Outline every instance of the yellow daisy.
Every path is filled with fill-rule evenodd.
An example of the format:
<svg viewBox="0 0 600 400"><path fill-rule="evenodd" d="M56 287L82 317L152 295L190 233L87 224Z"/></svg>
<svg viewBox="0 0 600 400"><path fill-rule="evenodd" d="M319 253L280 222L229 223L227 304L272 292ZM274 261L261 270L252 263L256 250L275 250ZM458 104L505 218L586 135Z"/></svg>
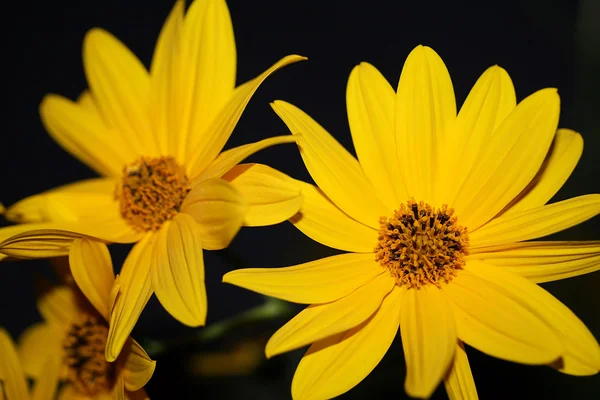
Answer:
<svg viewBox="0 0 600 400"><path fill-rule="evenodd" d="M600 346L582 322L564 305L536 284L590 272L600 269L600 242L526 242L573 226L600 213L600 195L593 194L545 205L564 183L581 155L583 142L579 133L557 127L560 101L555 89L542 89L516 104L514 89L508 74L498 66L491 67L480 77L457 115L452 83L444 63L431 48L419 46L407 57L396 92L374 67L363 62L352 71L347 88L348 117L358 161L308 115L292 105L278 100L272 106L298 140L305 165L319 187L300 182L305 203L292 221L304 234L327 246L350 252L283 269L244 269L225 274L223 281L285 300L310 305L273 335L265 348L268 357L313 343L297 367L291 391L295 399L323 399L338 396L358 384L379 363L400 329L407 370L405 389L410 396L428 398L443 379L451 399L477 397L463 342L487 354L513 362L551 365L566 374L592 375L600 369Z"/></svg>
<svg viewBox="0 0 600 400"><path fill-rule="evenodd" d="M115 288L118 292L111 316L107 353L107 360L115 359L153 291L168 312L187 326L204 325L207 311L202 250L224 249L242 226L262 226L285 221L297 212L303 199L297 187L278 184L283 175L261 164L237 165L243 159L267 146L294 141L290 136L274 137L221 152L246 105L257 88L271 73L286 65L305 58L293 55L284 58L257 77L235 88L236 50L229 12L224 0L197 0L192 3L184 16L184 1L177 1L159 36L150 71L119 41L104 30L94 28L85 37L83 48L84 65L89 88L76 102L57 95L46 95L40 106L42 121L53 138L68 151L99 173L103 177L75 183L24 199L5 211L6 219L25 224L0 229L0 257L38 258L67 254L73 240L80 237L92 237L106 242L137 243L125 261Z"/></svg>
<svg viewBox="0 0 600 400"><path fill-rule="evenodd" d="M29 327L19 339L19 352L21 364L25 374L37 381L52 376L54 380L45 384L55 388L59 381L65 382L59 395L59 399L101 399L116 398L141 399L146 398L143 388L154 372L155 364L135 340L128 338L122 352L114 363L105 360L105 348L108 336L108 323L111 313L111 303L115 294L111 292L115 278L111 259L106 245L85 239L77 239L73 243L69 257L70 268L74 281L80 289L73 285L54 286L41 296L37 308L45 321Z"/></svg>

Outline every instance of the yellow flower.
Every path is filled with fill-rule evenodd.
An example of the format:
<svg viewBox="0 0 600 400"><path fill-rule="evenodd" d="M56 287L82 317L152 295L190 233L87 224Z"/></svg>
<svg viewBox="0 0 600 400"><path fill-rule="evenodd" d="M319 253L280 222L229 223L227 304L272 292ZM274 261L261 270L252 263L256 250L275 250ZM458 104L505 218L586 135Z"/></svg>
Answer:
<svg viewBox="0 0 600 400"><path fill-rule="evenodd" d="M114 279L112 262L106 245L85 239L76 239L72 245L69 261L74 281L81 291L72 285L53 286L38 299L38 310L45 321L29 327L19 339L19 353L22 368L26 375L35 379L40 387L40 379L48 388L55 388L59 381L65 382L59 395L61 399L89 399L122 398L139 399L146 398L143 388L150 379L155 369L155 362L151 360L141 346L131 338L127 339L123 350L115 362L108 362L105 358L105 348L108 336L108 325Z"/></svg>
<svg viewBox="0 0 600 400"><path fill-rule="evenodd" d="M600 213L600 195L593 194L545 205L566 181L582 153L582 139L578 133L564 129L557 130L560 100L555 89L540 90L516 105L514 89L508 74L497 65L488 69L476 83L457 116L452 82L444 63L431 48L419 46L407 57L396 92L374 67L363 62L352 71L347 88L348 117L358 161L309 116L289 103L275 101L273 108L299 140L300 151L307 168L319 188L300 181L305 203L292 221L304 234L327 246L350 252L287 268L237 270L224 275L224 281L274 297L310 305L274 334L265 348L268 357L313 343L297 367L291 391L295 399L323 399L338 396L358 384L379 362L400 329L407 370L405 390L412 397L429 397L443 379L451 399L477 397L463 342L487 354L513 362L551 365L566 374L592 375L600 369L600 346L582 322L563 304L534 283L560 279L600 269L600 242L526 242L573 226Z"/></svg>
<svg viewBox="0 0 600 400"><path fill-rule="evenodd" d="M297 212L303 200L297 187L277 184L284 175L266 166L258 164L236 165L246 157L268 146L295 141L289 136L274 137L221 152L246 105L257 88L272 73L285 65L305 59L299 56L285 57L256 78L236 87L236 50L229 12L224 0L198 0L192 3L184 18L184 0L175 4L160 34L149 72L121 42L102 29L93 29L85 37L83 49L84 65L89 88L76 103L57 95L47 95L39 107L43 123L53 138L69 152L103 176L65 186L24 199L6 210L6 219L25 224L0 229L0 257L36 258L65 255L75 238L90 237L106 242L137 243L125 261L116 288L118 292L112 312L106 358L114 361L153 291L168 312L187 326L199 326L205 323L207 310L202 249L224 249L242 226L262 226L285 221Z"/></svg>

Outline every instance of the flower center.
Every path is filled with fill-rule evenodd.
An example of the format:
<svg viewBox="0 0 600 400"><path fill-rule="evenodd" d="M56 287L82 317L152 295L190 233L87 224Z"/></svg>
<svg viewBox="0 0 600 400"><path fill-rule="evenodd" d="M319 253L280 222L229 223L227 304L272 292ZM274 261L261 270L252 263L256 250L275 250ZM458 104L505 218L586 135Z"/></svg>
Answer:
<svg viewBox="0 0 600 400"><path fill-rule="evenodd" d="M72 324L63 343L65 354L64 363L67 368L67 379L78 393L92 397L100 393L109 393L112 389L115 379L115 364L107 362L105 358L105 349L108 332L108 328L99 322L97 318L88 314L84 314L80 321Z"/></svg>
<svg viewBox="0 0 600 400"><path fill-rule="evenodd" d="M189 182L184 170L171 156L152 158L143 157L128 165L124 168L122 182L116 191L116 196L120 201L120 211L123 218L135 229L139 231L157 231L164 222L174 217L179 211L179 207L189 191L188 184Z"/></svg>
<svg viewBox="0 0 600 400"><path fill-rule="evenodd" d="M418 288L426 284L432 284L439 286L441 282L449 282L456 274L456 270L461 269L465 263L464 257L467 253L468 245L468 236L466 228L457 224L457 218L452 216L454 210L444 205L436 210L428 204L411 200L406 205L401 204L399 209L395 210L392 218L380 217L379 242L374 250L376 260L389 271L398 286L405 285L409 288Z"/></svg>

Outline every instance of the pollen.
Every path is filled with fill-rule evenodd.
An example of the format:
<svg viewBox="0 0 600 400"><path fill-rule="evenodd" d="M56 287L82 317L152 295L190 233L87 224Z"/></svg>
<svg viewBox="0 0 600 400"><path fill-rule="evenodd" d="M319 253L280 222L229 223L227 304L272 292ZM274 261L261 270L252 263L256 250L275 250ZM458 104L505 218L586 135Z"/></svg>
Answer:
<svg viewBox="0 0 600 400"><path fill-rule="evenodd" d="M124 168L122 182L117 188L115 195L120 202L120 213L127 223L138 231L157 231L165 221L172 219L179 211L179 207L189 191L189 181L183 168L177 163L173 157L167 156L166 157L152 158L143 157L128 165Z"/></svg>
<svg viewBox="0 0 600 400"><path fill-rule="evenodd" d="M381 217L378 237L379 241L374 251L376 260L387 269L398 285L417 289L426 284L432 284L439 287L441 283L451 281L456 274L465 264L464 258L468 250L468 236L466 228L457 224L457 219L454 215L454 210L445 205L437 209L423 202L417 203L413 200L409 200L406 205L401 204L391 217Z"/></svg>
<svg viewBox="0 0 600 400"><path fill-rule="evenodd" d="M93 397L101 393L111 393L115 380L115 364L107 362L105 358L105 349L108 332L108 328L92 315L84 314L79 321L71 325L64 340L63 345L65 354L64 361L67 371L67 380L79 394L86 396Z"/></svg>

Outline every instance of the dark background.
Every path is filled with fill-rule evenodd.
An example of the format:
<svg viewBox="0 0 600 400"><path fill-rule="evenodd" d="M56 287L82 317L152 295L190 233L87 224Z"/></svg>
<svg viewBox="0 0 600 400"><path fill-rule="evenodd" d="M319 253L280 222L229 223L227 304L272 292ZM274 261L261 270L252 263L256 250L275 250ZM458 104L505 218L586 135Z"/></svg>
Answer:
<svg viewBox="0 0 600 400"><path fill-rule="evenodd" d="M577 168L555 200L599 191L600 115L600 2L595 0L529 1L374 1L364 2L320 1L230 0L229 5L236 35L238 58L238 84L255 76L285 54L298 53L309 57L309 61L283 68L264 83L247 108L227 147L289 132L267 104L281 98L298 105L328 129L345 146L353 151L345 112L345 86L350 70L361 61L371 62L396 86L404 59L416 44L427 44L442 56L451 74L459 105L478 76L490 65L499 64L511 74L519 100L541 87L557 87L562 98L561 126L583 132L585 151ZM24 197L58 185L94 176L92 171L62 150L43 130L36 108L45 93L55 92L75 99L86 86L81 59L82 38L87 30L98 25L118 36L148 66L159 30L174 2L170 1L35 1L3 4L2 47L3 82L2 139L0 143L1 200L6 206ZM159 362L154 378L146 388L153 398L239 398L288 399L291 379L302 350L259 364L251 375L215 378L190 376L189 358L198 352L227 350L242 337L261 344L284 320L251 328L241 328L219 340L193 346L175 347L170 353L157 354ZM223 273L236 268L292 265L337 253L305 237L286 222L274 227L242 230L228 250L205 253L209 307L208 324L228 318L261 302L260 296L219 282ZM550 368L524 366L494 359L469 348L468 354L481 398L600 398L600 376L578 378L560 374ZM47 261L10 262L0 265L0 321L15 337L28 325L39 319L33 296L32 276L51 273ZM600 273L542 285L565 303L600 337ZM404 364L398 339L373 373L343 398L390 397L403 399ZM175 322L152 299L136 330L136 335L159 340L190 335L192 331ZM284 145L266 150L251 159L271 165L297 178L310 180L294 145ZM600 239L600 218L596 218L553 237L562 240ZM116 265L120 265L124 248L115 248ZM443 400L446 396L442 386L433 397Z"/></svg>

